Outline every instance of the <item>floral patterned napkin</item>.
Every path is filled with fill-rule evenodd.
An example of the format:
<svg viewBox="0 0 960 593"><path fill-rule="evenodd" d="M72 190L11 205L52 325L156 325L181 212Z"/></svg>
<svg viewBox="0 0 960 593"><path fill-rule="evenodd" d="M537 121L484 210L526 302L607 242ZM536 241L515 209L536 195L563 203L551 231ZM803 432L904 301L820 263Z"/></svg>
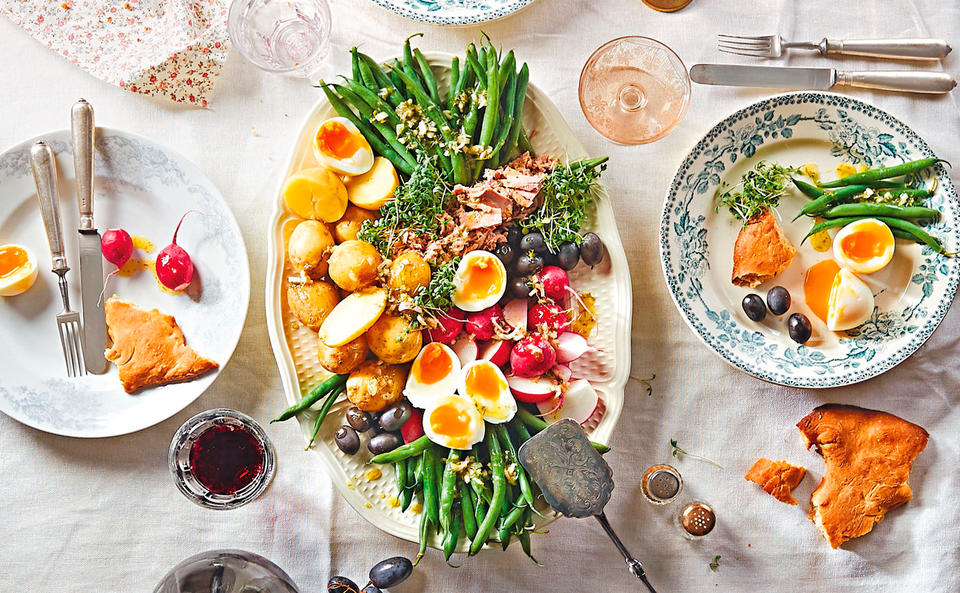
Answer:
<svg viewBox="0 0 960 593"><path fill-rule="evenodd" d="M227 0L0 0L0 12L51 49L98 78L133 92L206 108L227 53Z"/></svg>

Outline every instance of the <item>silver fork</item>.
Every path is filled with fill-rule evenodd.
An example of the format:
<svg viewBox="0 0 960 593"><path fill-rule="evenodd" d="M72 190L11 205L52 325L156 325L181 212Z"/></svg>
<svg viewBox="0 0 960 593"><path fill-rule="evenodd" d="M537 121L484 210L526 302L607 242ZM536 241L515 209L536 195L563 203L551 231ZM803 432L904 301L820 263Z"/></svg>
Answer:
<svg viewBox="0 0 960 593"><path fill-rule="evenodd" d="M70 309L69 296L66 274L69 270L65 256L59 196L58 195L54 153L48 145L38 141L30 150L30 160L42 216L52 257L52 270L58 277L58 284L65 310L56 316L57 325L68 376L74 377L86 374L81 344L81 330L79 313Z"/></svg>
<svg viewBox="0 0 960 593"><path fill-rule="evenodd" d="M784 41L780 35L757 36L741 36L719 34L718 39L718 51L734 54L757 57L780 58L785 49L799 49L816 50L822 55L850 55L871 57L922 60L940 60L950 53L951 48L943 39L927 38L840 40L833 40L825 38L818 42L796 42Z"/></svg>

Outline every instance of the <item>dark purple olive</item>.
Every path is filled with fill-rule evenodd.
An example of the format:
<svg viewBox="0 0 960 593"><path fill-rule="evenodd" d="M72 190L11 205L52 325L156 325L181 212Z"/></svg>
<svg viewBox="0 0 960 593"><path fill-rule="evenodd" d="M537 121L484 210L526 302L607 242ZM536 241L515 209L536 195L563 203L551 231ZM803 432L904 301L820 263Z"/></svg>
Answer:
<svg viewBox="0 0 960 593"><path fill-rule="evenodd" d="M512 264L516 257L516 252L513 246L508 242L499 244L494 250L494 253L506 267Z"/></svg>
<svg viewBox="0 0 960 593"><path fill-rule="evenodd" d="M367 585L362 589L360 593L382 593L381 589L371 583Z"/></svg>
<svg viewBox="0 0 960 593"><path fill-rule="evenodd" d="M547 251L547 246L543 236L540 232L534 231L523 236L520 241L520 250L524 252L532 251L541 254Z"/></svg>
<svg viewBox="0 0 960 593"><path fill-rule="evenodd" d="M404 557L397 556L382 561L378 563L370 570L369 579L373 584L382 589L394 587L408 578L412 572L413 566L410 560Z"/></svg>
<svg viewBox="0 0 960 593"><path fill-rule="evenodd" d="M583 235L580 247L580 256L583 263L591 267L591 268L602 261L605 253L605 248L603 243L599 236L591 232L589 232Z"/></svg>
<svg viewBox="0 0 960 593"><path fill-rule="evenodd" d="M551 266L558 266L558 258L557 254L552 252L548 249L541 254L539 254L543 261L544 267Z"/></svg>
<svg viewBox="0 0 960 593"><path fill-rule="evenodd" d="M569 271L576 267L580 260L580 247L575 243L571 242L567 242L560 245L557 255L557 265L563 269Z"/></svg>
<svg viewBox="0 0 960 593"><path fill-rule="evenodd" d="M523 276L535 274L539 272L545 265L544 258L538 254L530 255L530 253L524 252L519 258L517 262L516 269L517 273Z"/></svg>
<svg viewBox="0 0 960 593"><path fill-rule="evenodd" d="M516 225L508 227L506 237L507 241L513 248L518 250L519 248L520 241L523 236L521 230Z"/></svg>
<svg viewBox="0 0 960 593"><path fill-rule="evenodd" d="M384 432L371 437L368 443L368 448L371 453L375 455L391 451L402 445L403 441L401 437L393 433L388 432Z"/></svg>
<svg viewBox="0 0 960 593"><path fill-rule="evenodd" d="M355 406L351 406L346 412L346 419L349 425L359 432L364 432L370 429L373 423L373 420L369 413L362 410Z"/></svg>
<svg viewBox="0 0 960 593"><path fill-rule="evenodd" d="M509 292L513 298L522 299L528 298L531 289L529 281L526 277L518 277L511 280L509 284Z"/></svg>
<svg viewBox="0 0 960 593"><path fill-rule="evenodd" d="M359 450L360 444L360 440L358 434L351 426L343 425L335 431L334 439L339 449L348 455L353 455Z"/></svg>
<svg viewBox="0 0 960 593"><path fill-rule="evenodd" d="M354 582L347 578L342 576L334 576L328 581L327 588L328 593L359 593L359 588Z"/></svg>
<svg viewBox="0 0 960 593"><path fill-rule="evenodd" d="M772 314L779 315L785 314L789 310L791 303L791 297L789 291L785 288L781 286L775 286L768 291L766 299L767 306Z"/></svg>
<svg viewBox="0 0 960 593"><path fill-rule="evenodd" d="M800 344L806 343L810 338L812 334L812 327L808 318L804 315L800 313L793 313L788 319L788 332L791 339Z"/></svg>
<svg viewBox="0 0 960 593"><path fill-rule="evenodd" d="M767 312L767 308L762 298L756 294L752 293L745 296L742 301L742 308L749 319L756 322L762 321L765 317Z"/></svg>
<svg viewBox="0 0 960 593"><path fill-rule="evenodd" d="M384 430L389 432L399 430L407 421L412 416L413 410L412 406L406 401L399 401L390 405L383 411L378 420L380 427Z"/></svg>

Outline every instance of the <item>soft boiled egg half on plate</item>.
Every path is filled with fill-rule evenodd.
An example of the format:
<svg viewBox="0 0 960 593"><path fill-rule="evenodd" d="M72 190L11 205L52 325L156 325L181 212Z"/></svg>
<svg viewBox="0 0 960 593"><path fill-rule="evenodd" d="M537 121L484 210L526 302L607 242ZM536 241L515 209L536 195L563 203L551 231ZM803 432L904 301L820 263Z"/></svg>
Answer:
<svg viewBox="0 0 960 593"><path fill-rule="evenodd" d="M38 274L38 269L36 265L36 259L30 250L25 246L13 244L0 245L0 296L6 297L19 295L30 289L36 281Z"/></svg>
<svg viewBox="0 0 960 593"><path fill-rule="evenodd" d="M494 305L501 299L506 289L507 275L505 267L499 258L491 252L480 250L475 250L464 255L459 264L454 277L454 291L452 299L454 305L463 311L472 312L478 312Z"/></svg>
<svg viewBox="0 0 960 593"><path fill-rule="evenodd" d="M469 449L473 445L481 441L485 433L485 424L483 418L472 400L460 395L448 395L439 398L426 408L423 414L423 426L424 432L431 441L445 447L461 450Z"/></svg>
<svg viewBox="0 0 960 593"><path fill-rule="evenodd" d="M463 367L460 394L471 399L478 409L484 420L494 424L499 424L507 422L513 418L517 411L517 405L502 370L495 364L487 360L478 360L469 363Z"/></svg>
<svg viewBox="0 0 960 593"><path fill-rule="evenodd" d="M412 363L405 387L404 394L414 407L425 409L441 398L452 394L456 391L460 383L461 365L458 357L449 346L436 342L426 344Z"/></svg>
<svg viewBox="0 0 960 593"><path fill-rule="evenodd" d="M323 122L319 127L314 138L314 153L317 160L339 174L353 176L364 174L371 169L374 163L374 154L368 142L357 127L344 117L334 117Z"/></svg>

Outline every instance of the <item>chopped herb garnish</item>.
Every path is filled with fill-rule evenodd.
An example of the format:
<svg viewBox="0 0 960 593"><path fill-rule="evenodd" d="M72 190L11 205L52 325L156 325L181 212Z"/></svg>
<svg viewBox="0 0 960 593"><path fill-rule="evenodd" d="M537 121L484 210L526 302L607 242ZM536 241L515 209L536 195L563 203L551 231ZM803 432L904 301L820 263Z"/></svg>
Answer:
<svg viewBox="0 0 960 593"><path fill-rule="evenodd" d="M642 384L645 388L648 396L652 394L652 381L655 380L656 376L657 375L653 374L648 378L644 378L630 374L629 378L634 380Z"/></svg>
<svg viewBox="0 0 960 593"><path fill-rule="evenodd" d="M522 232L540 231L550 251L556 253L560 245L567 242L579 244L582 240L580 229L588 214L588 208L593 204L595 197L594 185L605 168L606 157L574 162L567 166L558 166L545 177L541 189L541 206L519 222Z"/></svg>
<svg viewBox="0 0 960 593"><path fill-rule="evenodd" d="M672 448L672 455L678 459L679 459L681 454L713 465L723 470L723 466L703 456L687 452L678 445L678 441L675 439L671 439L670 444Z"/></svg>
<svg viewBox="0 0 960 593"><path fill-rule="evenodd" d="M738 184L732 188L724 183L718 188L715 198L719 201L716 207L716 212L722 207L727 207L734 216L745 223L752 217L778 205L780 199L784 194L785 185L790 179L790 175L799 172L795 167L785 167L766 161L760 161L754 168L742 176Z"/></svg>
<svg viewBox="0 0 960 593"><path fill-rule="evenodd" d="M718 569L720 562L721 556L717 554L709 564L709 566L710 570L715 571Z"/></svg>
<svg viewBox="0 0 960 593"><path fill-rule="evenodd" d="M419 290L414 297L414 303L426 313L435 316L454 307L452 300L454 289L454 277L461 258L455 258L433 269L429 285Z"/></svg>

